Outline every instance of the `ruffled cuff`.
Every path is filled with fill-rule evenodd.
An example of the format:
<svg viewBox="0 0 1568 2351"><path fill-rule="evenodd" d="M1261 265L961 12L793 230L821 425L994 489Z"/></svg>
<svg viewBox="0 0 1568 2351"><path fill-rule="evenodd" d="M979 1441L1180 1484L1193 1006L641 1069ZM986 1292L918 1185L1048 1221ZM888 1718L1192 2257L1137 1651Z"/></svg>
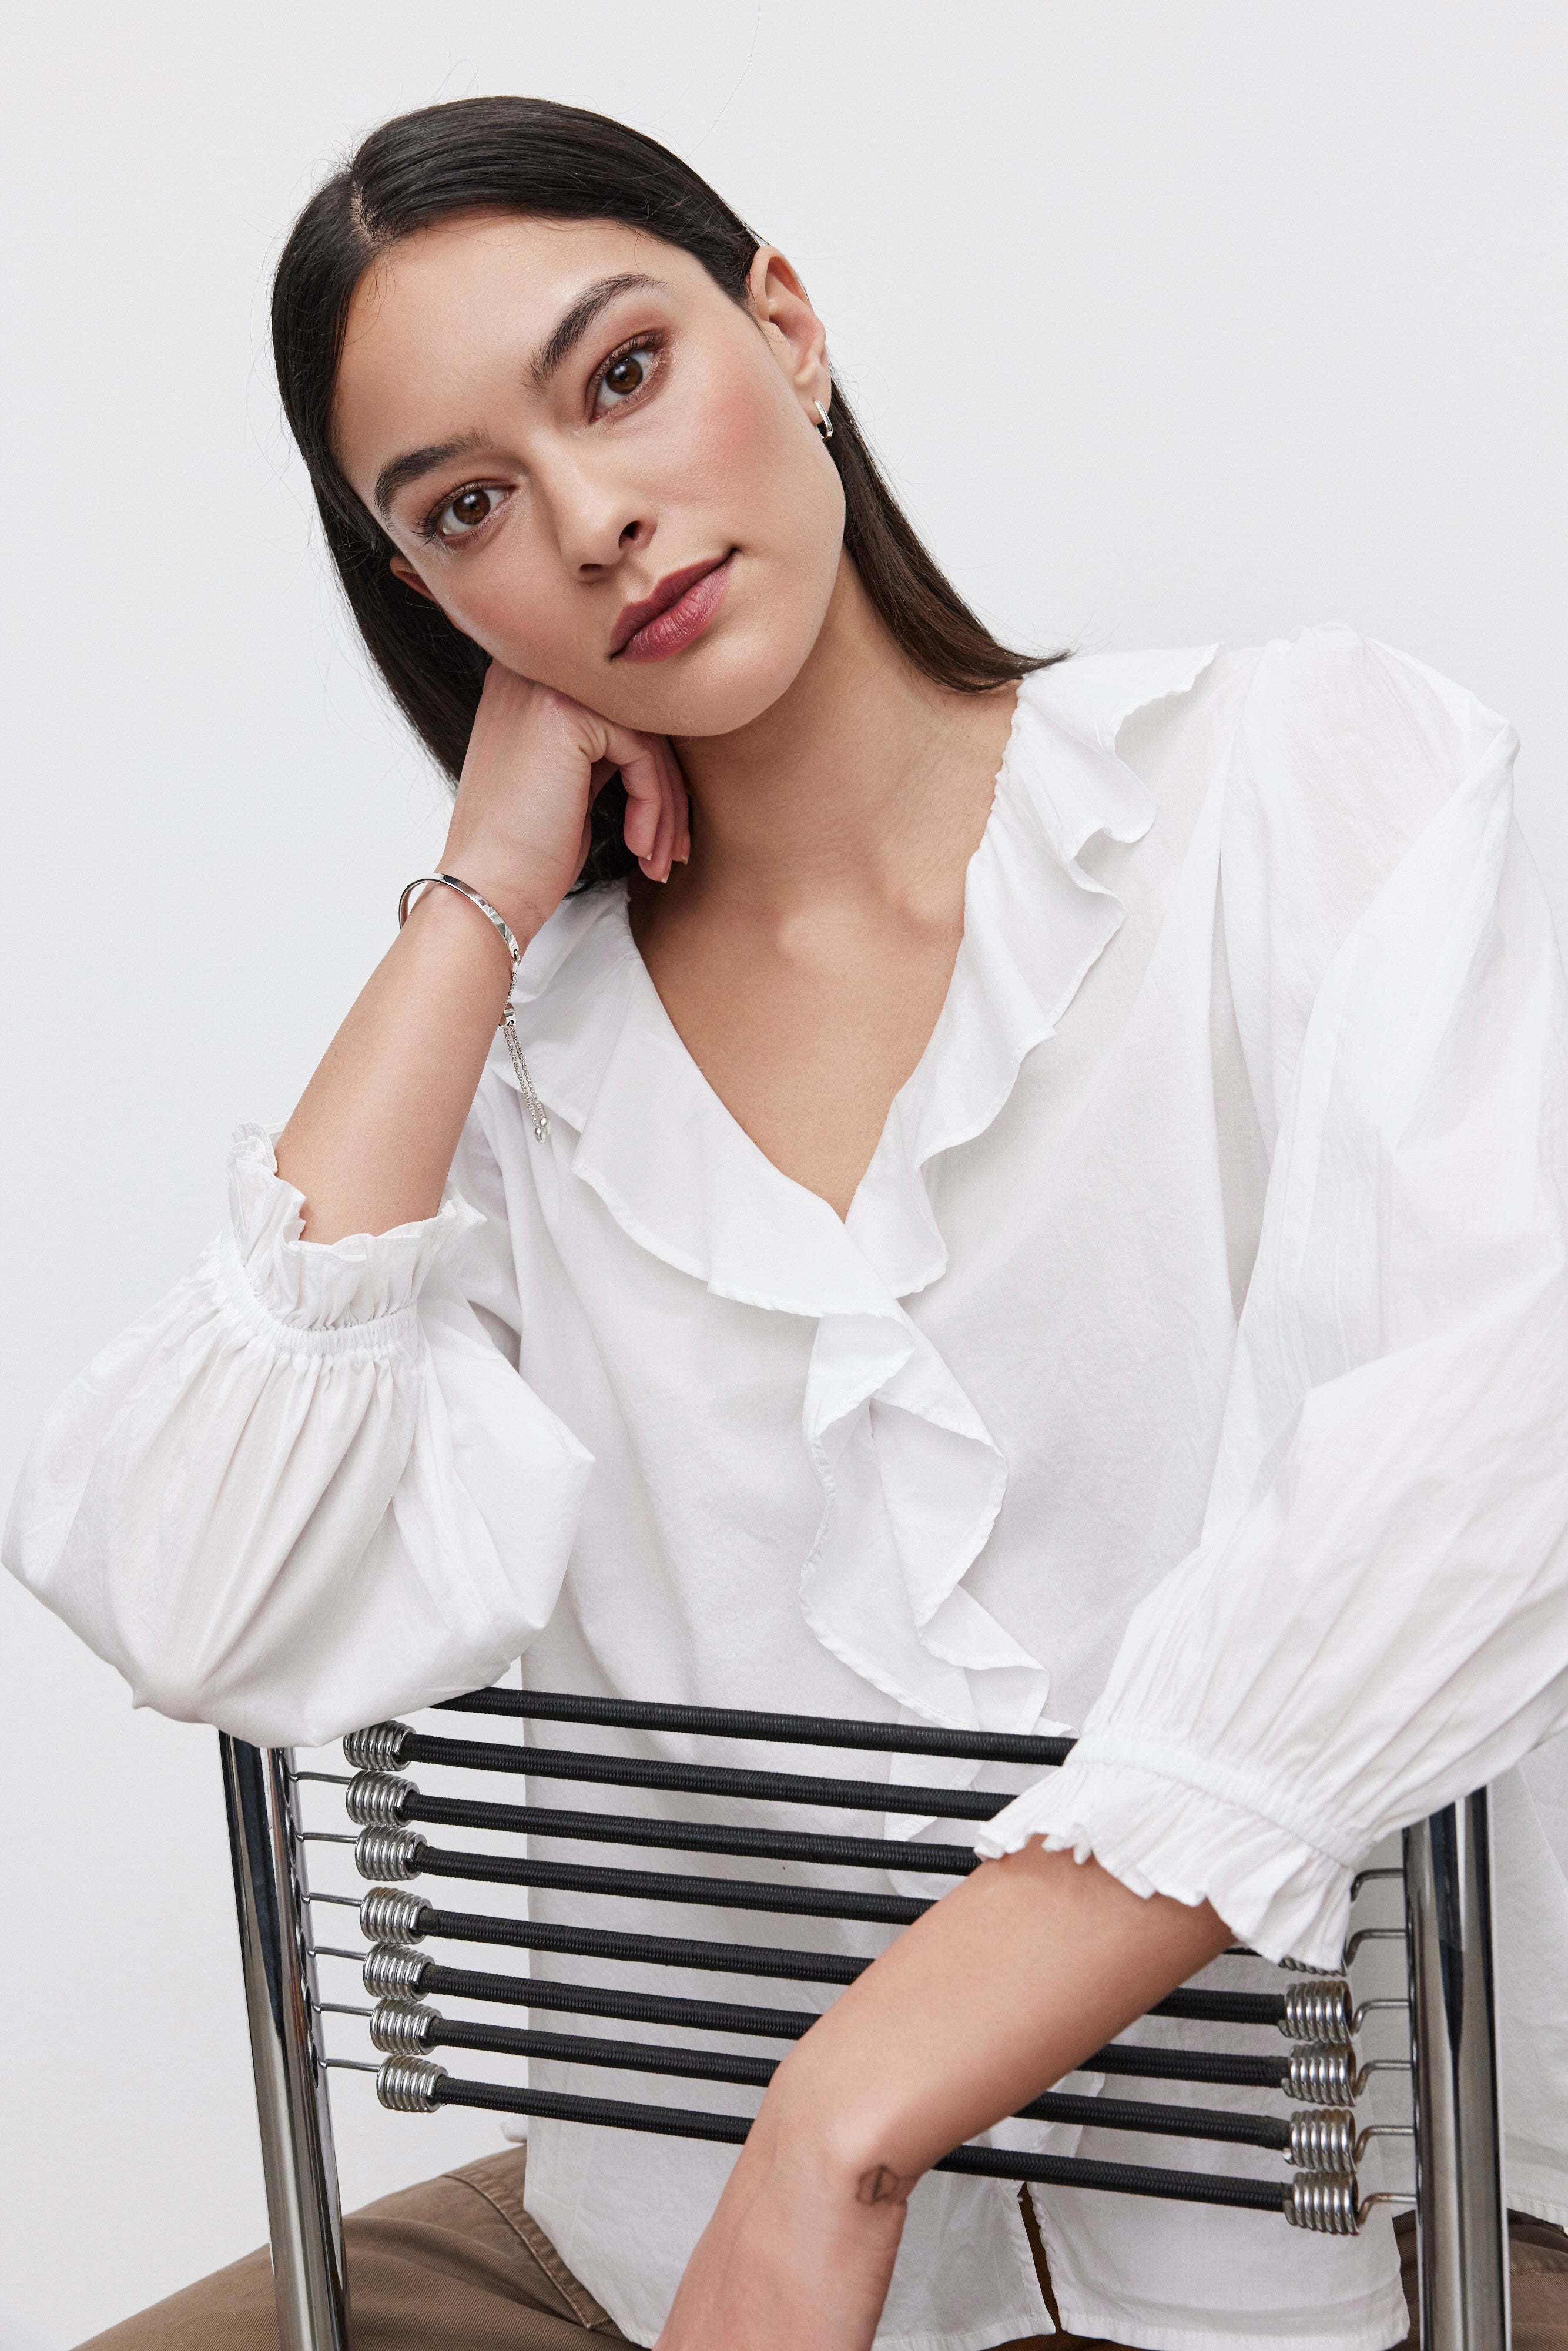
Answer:
<svg viewBox="0 0 1568 2351"><path fill-rule="evenodd" d="M228 1161L232 1245L237 1270L264 1311L278 1322L303 1332L357 1327L399 1315L413 1307L434 1263L485 1219L449 1183L438 1213L432 1218L401 1225L379 1235L352 1234L328 1245L301 1239L305 1196L277 1173L274 1145L281 1131L247 1123L235 1131Z"/></svg>
<svg viewBox="0 0 1568 2351"><path fill-rule="evenodd" d="M1140 1896L1162 1894L1193 1906L1207 1899L1237 1938L1272 1959L1292 1955L1317 1968L1338 1970L1348 1928L1351 1879L1364 1854L1332 1853L1235 1799L1137 1765L1098 1760L1086 1739L1061 1768L1019 1797L981 1830L976 1850L989 1857L1018 1851L1036 1836L1051 1850L1071 1850L1081 1864L1091 1857Z"/></svg>

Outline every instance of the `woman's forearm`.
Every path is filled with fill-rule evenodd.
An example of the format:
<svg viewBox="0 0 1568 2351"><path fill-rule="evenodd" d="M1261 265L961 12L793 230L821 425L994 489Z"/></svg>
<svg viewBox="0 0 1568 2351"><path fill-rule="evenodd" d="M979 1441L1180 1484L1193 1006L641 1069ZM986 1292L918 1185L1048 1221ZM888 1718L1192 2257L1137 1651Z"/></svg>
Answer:
<svg viewBox="0 0 1568 2351"><path fill-rule="evenodd" d="M509 989L512 963L500 935L477 908L439 886L425 893L344 1020L278 1141L278 1172L306 1196L305 1238L328 1243L353 1232L378 1233L434 1214Z"/></svg>
<svg viewBox="0 0 1568 2351"><path fill-rule="evenodd" d="M952 2147L1026 2105L1225 1948L1230 1936L1210 1908L1135 1896L1092 1861L1084 1865L1035 1845L982 1867L910 1929L827 2012L779 2068L717 2208L686 2270L657 2351L870 2351L896 2256L908 2195L921 2175Z"/></svg>
<svg viewBox="0 0 1568 2351"><path fill-rule="evenodd" d="M812 2148L831 2177L862 2202L899 2195L942 2154L1039 2095L1226 1948L1230 1935L1210 1907L1135 1896L1098 1865L1035 1845L986 1865L903 1936L838 2001L782 2065L768 2095L770 2129Z"/></svg>
<svg viewBox="0 0 1568 2351"><path fill-rule="evenodd" d="M480 909L438 885L426 890L344 1021L278 1142L277 1168L306 1196L305 1238L323 1243L434 1216L512 981L511 956L500 934ZM583 864L592 794L613 768L627 790L625 840L649 877L663 880L689 846L684 779L667 743L621 726L493 664L486 675L439 870L458 876L497 907L524 948L559 903Z"/></svg>

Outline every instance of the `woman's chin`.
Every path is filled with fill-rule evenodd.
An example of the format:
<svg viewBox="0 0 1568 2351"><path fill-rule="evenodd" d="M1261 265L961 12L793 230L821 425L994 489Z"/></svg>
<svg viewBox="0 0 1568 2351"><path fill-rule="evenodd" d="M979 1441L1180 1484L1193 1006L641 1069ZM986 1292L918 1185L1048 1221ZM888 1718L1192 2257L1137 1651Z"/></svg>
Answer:
<svg viewBox="0 0 1568 2351"><path fill-rule="evenodd" d="M666 663L642 665L614 681L614 708L608 697L601 705L606 715L647 732L687 739L733 734L758 719L781 698L799 675L810 653L814 636L804 632L798 645L783 632L768 632L759 643L751 631L737 631L709 644L700 643Z"/></svg>

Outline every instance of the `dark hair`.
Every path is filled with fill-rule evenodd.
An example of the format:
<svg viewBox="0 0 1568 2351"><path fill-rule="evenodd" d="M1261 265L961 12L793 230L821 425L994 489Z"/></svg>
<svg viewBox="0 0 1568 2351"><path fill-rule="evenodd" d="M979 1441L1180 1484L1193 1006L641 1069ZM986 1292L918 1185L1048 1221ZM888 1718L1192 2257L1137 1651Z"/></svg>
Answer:
<svg viewBox="0 0 1568 2351"><path fill-rule="evenodd" d="M283 406L311 478L329 548L359 629L397 705L448 778L459 777L488 658L431 602L392 575L392 543L351 488L333 451L332 417L335 384L352 295L367 266L397 241L446 215L480 207L554 219L619 221L691 254L731 298L744 303L747 273L760 240L688 165L644 134L600 115L547 100L501 96L462 100L406 113L378 127L308 201L287 239L274 280L271 328ZM979 693L1016 680L1061 656L1028 656L1002 647L953 588L925 549L879 471L841 391L834 386L831 450L845 495L844 544L882 623L914 667L946 688ZM620 832L624 796L613 786L599 796L586 882L609 881L632 869Z"/></svg>

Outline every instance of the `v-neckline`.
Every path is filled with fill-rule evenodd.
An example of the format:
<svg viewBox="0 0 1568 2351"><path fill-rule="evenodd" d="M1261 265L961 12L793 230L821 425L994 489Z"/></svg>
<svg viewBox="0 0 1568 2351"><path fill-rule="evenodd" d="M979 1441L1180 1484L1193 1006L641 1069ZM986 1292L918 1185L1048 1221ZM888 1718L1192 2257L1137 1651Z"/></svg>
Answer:
<svg viewBox="0 0 1568 2351"><path fill-rule="evenodd" d="M964 866L963 923L941 1003L915 1064L890 1100L876 1141L858 1180L847 1209L841 1216L825 1196L779 1166L737 1117L696 1060L668 1008L635 937L628 884L616 885L619 916L624 930L626 948L635 966L635 984L657 1016L696 1084L704 1088L728 1123L782 1182L817 1200L847 1233L852 1233L858 1202L888 1144L901 1102L922 1084L950 1015L974 916L973 883L996 824L998 810L1009 783L1028 680L1023 680L1015 692L1008 733L992 782L985 824Z"/></svg>
<svg viewBox="0 0 1568 2351"><path fill-rule="evenodd" d="M530 946L514 988L518 1034L552 1126L544 1146L532 1144L505 1047L493 1050L491 1077L517 1103L517 1179L537 1185L543 1216L576 1231L586 1217L596 1252L612 1245L601 1211L633 1246L737 1305L812 1322L800 1430L823 1493L823 1519L801 1570L800 1609L818 1639L853 1670L923 1719L1025 1730L1041 1718L1051 1678L967 1585L1007 1492L1007 1464L975 1403L908 1302L946 1272L948 1253L925 1171L935 1156L981 1136L1004 1112L1030 1053L1051 1036L1122 922L1121 902L1076 862L1092 833L1135 841L1155 820L1153 795L1115 751L1120 721L1137 706L1190 686L1214 649L1197 653L1098 657L1068 681L1046 670L1021 689L989 816L966 875L966 925L945 1004L915 1070L899 1091L846 1218L774 1165L723 1104L675 1030L632 935L624 892L570 901Z"/></svg>

